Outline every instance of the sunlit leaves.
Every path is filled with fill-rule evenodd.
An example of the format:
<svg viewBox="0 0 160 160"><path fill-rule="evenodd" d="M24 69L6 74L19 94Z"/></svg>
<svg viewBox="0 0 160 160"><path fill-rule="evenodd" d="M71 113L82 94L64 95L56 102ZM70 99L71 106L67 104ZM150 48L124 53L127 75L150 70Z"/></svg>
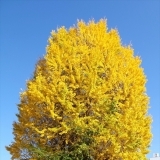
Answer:
<svg viewBox="0 0 160 160"><path fill-rule="evenodd" d="M28 157L34 159L88 159L101 160L105 159L116 160L129 160L131 156L133 160L144 159L148 151L148 147L151 137L150 128L151 118L147 115L148 105L148 99L145 88L146 78L141 67L141 61L139 57L134 56L134 50L129 46L122 46L117 30L108 31L105 20L101 20L97 23L91 21L87 24L82 21L78 21L77 26L73 27L68 30L63 27L51 33L46 50L46 55L37 63L33 78L28 81L26 91L21 93L21 100L19 106L18 122L14 124L14 129L15 141L7 148L12 155L12 159Z"/></svg>

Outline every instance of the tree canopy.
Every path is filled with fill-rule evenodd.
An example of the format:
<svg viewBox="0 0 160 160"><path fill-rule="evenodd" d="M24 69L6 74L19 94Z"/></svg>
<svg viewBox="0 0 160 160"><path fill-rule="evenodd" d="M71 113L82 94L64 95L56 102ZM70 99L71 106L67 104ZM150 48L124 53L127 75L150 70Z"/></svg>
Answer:
<svg viewBox="0 0 160 160"><path fill-rule="evenodd" d="M131 46L123 46L117 30L113 29L108 31L106 20L103 19L96 23L93 19L87 23L83 21L78 21L76 26L69 28L68 30L64 27L59 28L57 31L53 31L50 38L49 38L45 56L38 61L32 78L26 83L26 90L20 94L20 102L18 106L19 112L17 115L18 119L13 125L14 142L6 148L12 154L12 159L49 160L131 160L145 160L148 149L151 139L151 130L150 132L151 119L148 113L149 103L149 99L146 93L146 77L141 66L141 60L138 56L134 56L134 51Z"/></svg>

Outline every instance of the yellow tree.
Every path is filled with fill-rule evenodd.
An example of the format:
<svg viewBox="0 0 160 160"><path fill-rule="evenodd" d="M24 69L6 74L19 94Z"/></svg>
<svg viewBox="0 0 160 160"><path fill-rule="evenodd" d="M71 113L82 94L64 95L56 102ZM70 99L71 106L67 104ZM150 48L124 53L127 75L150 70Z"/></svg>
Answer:
<svg viewBox="0 0 160 160"><path fill-rule="evenodd" d="M102 19L97 24L92 20L87 24L82 21L78 21L77 26L71 27L68 31L63 27L51 33L46 51L46 55L37 63L33 78L29 80L25 91L20 94L21 99L19 106L18 121L13 124L14 142L6 148L11 154L13 159L49 159L58 160L62 159L81 160L145 160L151 138L151 130L150 132L151 119L148 115L148 105L149 99L147 95L145 86L146 80L141 64L140 58L134 55L133 49L129 46L122 46L118 31L113 29L108 31L106 25L106 21Z"/></svg>

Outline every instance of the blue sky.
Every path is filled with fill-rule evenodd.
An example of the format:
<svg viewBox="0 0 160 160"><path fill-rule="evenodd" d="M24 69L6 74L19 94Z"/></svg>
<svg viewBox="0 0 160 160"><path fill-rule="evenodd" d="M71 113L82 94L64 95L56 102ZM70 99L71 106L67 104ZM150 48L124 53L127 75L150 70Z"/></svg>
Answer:
<svg viewBox="0 0 160 160"><path fill-rule="evenodd" d="M151 99L150 100L150 108L149 113L153 118L152 128L153 138L151 145L151 151L148 157L152 157L152 154L156 152L160 152L160 74L158 74L160 69L160 0L88 0L39 0L1 0L0 3L0 159L9 160L10 158L9 152L5 150L4 146L9 145L13 141L12 128L12 123L17 120L15 115L18 111L16 106L19 102L19 94L21 87L24 91L27 78L28 79L32 77L36 61L45 54L45 50L51 30L55 30L59 27L64 26L67 28L76 24L77 19L82 19L87 22L94 18L96 22L101 18L106 18L109 29L113 28L117 28L121 37L123 45L132 44L136 55L140 56L142 60L142 66L147 77L148 81L146 86L147 88L147 93Z"/></svg>

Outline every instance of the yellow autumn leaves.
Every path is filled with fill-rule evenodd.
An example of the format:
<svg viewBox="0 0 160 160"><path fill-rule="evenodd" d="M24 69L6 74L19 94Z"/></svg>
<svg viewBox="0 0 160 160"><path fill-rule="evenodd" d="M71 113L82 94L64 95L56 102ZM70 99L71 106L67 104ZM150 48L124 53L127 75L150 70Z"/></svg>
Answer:
<svg viewBox="0 0 160 160"><path fill-rule="evenodd" d="M106 24L106 20L103 19L98 22L91 21L87 24L82 21L78 21L77 26L72 27L68 30L63 27L51 33L46 50L46 55L37 63L33 78L28 81L26 90L21 95L21 101L19 107L19 121L14 127L15 141L7 148L12 155L12 159L21 158L27 156L33 159L40 157L44 160L46 155L59 159L56 157L75 159L89 159L103 160L107 159L114 160L122 159L145 160L151 137L150 128L151 118L147 115L148 105L148 98L145 92L145 88L146 78L140 65L141 61L139 57L135 57L133 49L129 46L122 46L120 38L117 30L108 31ZM36 149L41 150L41 152L35 152ZM42 151L48 154L41 154Z"/></svg>

